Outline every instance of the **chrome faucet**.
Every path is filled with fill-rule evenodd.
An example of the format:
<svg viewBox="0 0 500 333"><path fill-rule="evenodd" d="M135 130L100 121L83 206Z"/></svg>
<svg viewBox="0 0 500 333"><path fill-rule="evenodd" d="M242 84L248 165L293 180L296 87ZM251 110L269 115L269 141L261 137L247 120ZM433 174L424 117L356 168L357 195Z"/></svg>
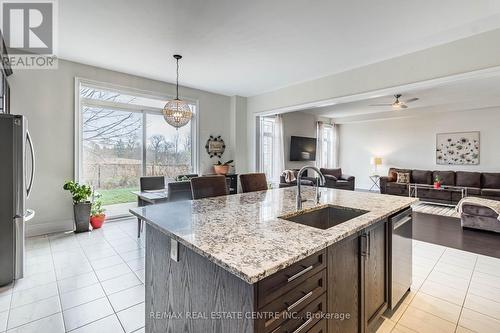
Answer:
<svg viewBox="0 0 500 333"><path fill-rule="evenodd" d="M319 179L317 179L316 186L316 204L319 204L320 198L319 185L324 186L325 182L325 178L318 168L313 166L304 166L306 167L302 167L298 173L297 178L297 186L296 205L296 209L301 211L302 207L301 186L301 181L302 175L305 171L309 169L313 170L319 175Z"/></svg>

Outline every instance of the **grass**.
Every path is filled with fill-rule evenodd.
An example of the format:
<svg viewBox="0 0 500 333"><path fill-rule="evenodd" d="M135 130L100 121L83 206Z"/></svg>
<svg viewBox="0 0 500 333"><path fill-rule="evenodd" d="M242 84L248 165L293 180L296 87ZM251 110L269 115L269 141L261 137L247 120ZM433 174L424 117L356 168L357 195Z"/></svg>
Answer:
<svg viewBox="0 0 500 333"><path fill-rule="evenodd" d="M109 190L101 189L97 191L103 196L101 198L103 206L122 203L133 202L137 200L137 196L130 192L139 189L135 187L131 187L129 188L125 188L107 189Z"/></svg>

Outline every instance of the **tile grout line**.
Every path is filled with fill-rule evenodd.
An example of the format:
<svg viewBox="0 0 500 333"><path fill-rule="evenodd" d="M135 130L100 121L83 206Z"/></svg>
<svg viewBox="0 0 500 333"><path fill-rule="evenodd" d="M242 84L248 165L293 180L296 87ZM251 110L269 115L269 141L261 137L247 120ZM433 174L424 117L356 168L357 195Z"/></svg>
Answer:
<svg viewBox="0 0 500 333"><path fill-rule="evenodd" d="M446 247L434 264L432 268L425 278L421 285L417 289L415 292L417 294L420 290L422 286L425 282L429 276L434 270L434 269L446 251ZM395 326L394 327L391 331L391 332L395 330L397 325L400 325L406 328L409 328L399 323L401 319L404 315L410 306L413 301L413 298L408 304L407 306L401 315L396 322ZM413 257L413 252L414 250L412 247L412 255ZM429 312L423 311L427 313ZM415 247L418 247L418 243L417 246ZM413 258L412 261L413 263ZM413 267L412 270L413 272Z"/></svg>
<svg viewBox="0 0 500 333"><path fill-rule="evenodd" d="M56 283L57 293L59 299L59 303L61 311L61 318L63 325L64 330L66 333L66 324L64 318L62 306L61 295L58 282L57 275L55 271L55 265L54 256L52 250L52 243L49 237L48 237L50 253L51 253L52 263L56 279Z"/></svg>
<svg viewBox="0 0 500 333"><path fill-rule="evenodd" d="M117 314L117 313L113 307L111 302L106 292L102 286L102 282L97 275L97 273L91 263L90 265L92 269L92 270L96 276L99 284L104 293L105 296L113 312L114 317L115 316L119 323L121 328L122 328L123 332L126 332L125 328L119 318ZM114 248L109 242L103 235L103 237L104 241L114 249ZM100 318L100 319L90 322L85 325L81 326L82 327L88 325L104 318ZM88 261L89 260L87 255L84 250L84 254ZM81 248L81 245L79 241L79 245Z"/></svg>
<svg viewBox="0 0 500 333"><path fill-rule="evenodd" d="M455 331L455 333L458 329L460 321L465 304L469 293L470 286L472 282L472 279L477 265L478 259L479 261L479 256L476 256L476 258L474 264L474 265L471 276L470 277L469 282L465 296L461 307L460 312L456 326Z"/></svg>
<svg viewBox="0 0 500 333"><path fill-rule="evenodd" d="M61 306L61 311L45 316L29 321L17 326L10 328L12 329L21 327L32 323L52 316L57 314L61 314L61 318L62 316L62 308ZM50 298L56 297L56 295L52 295L54 296L47 297L37 301L28 303L21 306L24 306L32 304L49 299ZM21 291L31 290L32 289L47 285L48 284L45 284L41 285L26 289ZM59 293L59 289L58 291L59 305L61 305L61 304ZM10 311L13 308L9 308L9 317L8 321L9 323L10 319ZM49 241L49 250L51 253L50 243L50 239L48 239ZM57 280L49 283L56 283L56 287L57 285ZM64 327L65 323L64 325L64 319L62 318ZM52 252L50 255L53 260L52 254ZM4 332L6 332L10 329L8 329ZM12 298L11 300L11 305L12 303ZM21 307L20 305L19 307L15 307L17 308ZM7 329L8 327L8 323L7 324ZM54 274L55 276L55 272L54 270ZM39 273L42 274L44 273ZM13 292L12 295L13 297Z"/></svg>

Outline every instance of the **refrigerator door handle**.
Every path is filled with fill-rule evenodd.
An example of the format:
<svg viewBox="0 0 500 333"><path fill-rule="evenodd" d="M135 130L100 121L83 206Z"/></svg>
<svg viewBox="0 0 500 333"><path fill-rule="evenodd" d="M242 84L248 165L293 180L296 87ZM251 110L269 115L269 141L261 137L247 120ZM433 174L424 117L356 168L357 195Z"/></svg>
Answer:
<svg viewBox="0 0 500 333"><path fill-rule="evenodd" d="M28 130L26 131L27 137L27 142L29 143L30 153L32 164L30 178L29 183L27 189L27 197L28 199L32 190L33 183L35 170L35 155L34 148L31 136Z"/></svg>

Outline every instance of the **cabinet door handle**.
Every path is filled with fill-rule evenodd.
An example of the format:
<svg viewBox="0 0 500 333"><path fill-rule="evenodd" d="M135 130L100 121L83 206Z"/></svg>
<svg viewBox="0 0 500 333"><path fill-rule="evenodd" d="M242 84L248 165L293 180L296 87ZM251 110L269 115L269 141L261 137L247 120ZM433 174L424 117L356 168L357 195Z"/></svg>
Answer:
<svg viewBox="0 0 500 333"><path fill-rule="evenodd" d="M287 279L287 282L290 282L296 279L309 271L313 269L313 265L309 266L297 273L293 275Z"/></svg>
<svg viewBox="0 0 500 333"><path fill-rule="evenodd" d="M313 295L313 291L311 291L299 299L289 306L287 307L287 311L289 312L294 308L303 302L311 296Z"/></svg>
<svg viewBox="0 0 500 333"><path fill-rule="evenodd" d="M370 256L371 239L371 232L368 232L367 235L367 255Z"/></svg>
<svg viewBox="0 0 500 333"><path fill-rule="evenodd" d="M361 256L366 256L367 254L367 245L368 241L367 240L367 236L368 235L364 234L362 235L361 236L361 246L360 244L361 250Z"/></svg>
<svg viewBox="0 0 500 333"><path fill-rule="evenodd" d="M309 319L300 326L294 331L292 332L294 333L298 333L300 332L312 322L313 318L314 317L310 317Z"/></svg>

